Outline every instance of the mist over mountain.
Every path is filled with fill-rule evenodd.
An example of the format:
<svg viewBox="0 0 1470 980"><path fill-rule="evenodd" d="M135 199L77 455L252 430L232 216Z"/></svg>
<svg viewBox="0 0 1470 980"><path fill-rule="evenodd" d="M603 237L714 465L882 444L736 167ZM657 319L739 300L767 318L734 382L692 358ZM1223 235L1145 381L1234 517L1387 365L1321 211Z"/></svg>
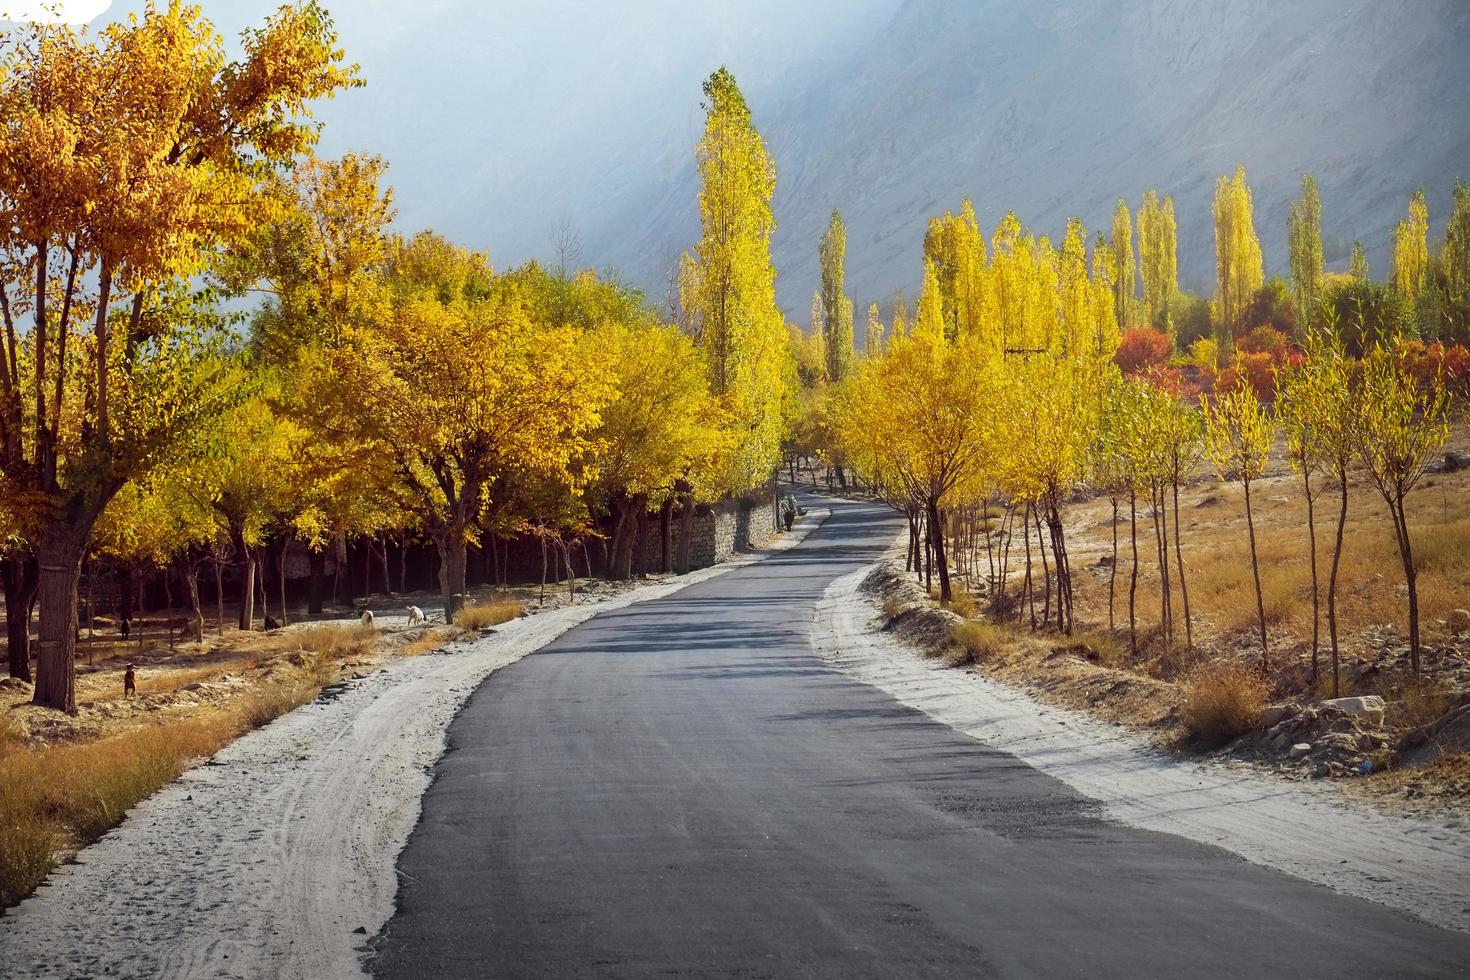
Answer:
<svg viewBox="0 0 1470 980"><path fill-rule="evenodd" d="M1305 171L1320 181L1329 264L1343 262L1354 238L1366 243L1375 276L1387 273L1387 235L1417 185L1427 188L1434 235L1442 228L1454 179L1470 171L1470 4L1449 0L1389 4L1376 0L1027 0L747 0L741 3L477 3L470 0L355 0L333 4L345 47L370 84L322 107L325 154L363 148L388 157L404 230L427 226L489 251L498 267L552 254L551 227L565 215L578 227L584 264L615 267L659 300L670 263L698 234L693 148L702 127L700 82L722 62L738 77L778 166L777 296L792 318L803 321L817 277L816 242L833 207L842 210L849 230L848 287L861 305L917 286L922 232L929 217L972 197L987 235L1004 211L1013 208L1027 225L1058 238L1069 215L1102 229L1120 194L1134 207L1146 186L1174 195L1182 284L1207 292L1214 273L1210 203L1215 178L1242 162L1248 170L1269 271L1284 271L1286 209ZM264 17L277 0L216 0L205 9L228 36Z"/></svg>

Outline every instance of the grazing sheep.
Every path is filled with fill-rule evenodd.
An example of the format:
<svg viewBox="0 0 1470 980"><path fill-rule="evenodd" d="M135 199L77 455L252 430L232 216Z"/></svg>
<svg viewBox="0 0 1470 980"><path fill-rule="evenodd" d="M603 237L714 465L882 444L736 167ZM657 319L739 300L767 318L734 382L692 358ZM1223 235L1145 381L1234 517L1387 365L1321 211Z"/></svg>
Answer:
<svg viewBox="0 0 1470 980"><path fill-rule="evenodd" d="M426 621L426 616L420 607L414 605L407 608L408 625L413 626L423 625Z"/></svg>
<svg viewBox="0 0 1470 980"><path fill-rule="evenodd" d="M375 617L371 610L363 611L360 621L363 626L370 627L375 627Z"/></svg>

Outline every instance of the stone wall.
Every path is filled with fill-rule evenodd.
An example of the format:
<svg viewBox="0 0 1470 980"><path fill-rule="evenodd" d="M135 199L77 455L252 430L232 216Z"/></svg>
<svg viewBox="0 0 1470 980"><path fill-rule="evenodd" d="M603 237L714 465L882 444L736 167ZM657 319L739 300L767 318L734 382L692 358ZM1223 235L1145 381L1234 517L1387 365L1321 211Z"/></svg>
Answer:
<svg viewBox="0 0 1470 980"><path fill-rule="evenodd" d="M690 569L704 568L728 560L735 555L762 547L776 535L776 499L741 498L721 501L714 505L697 505L690 526ZM661 567L662 553L661 530L656 515L651 514L645 528L642 552L645 569L656 570ZM672 519L672 552L674 567L678 567L684 521L676 509Z"/></svg>

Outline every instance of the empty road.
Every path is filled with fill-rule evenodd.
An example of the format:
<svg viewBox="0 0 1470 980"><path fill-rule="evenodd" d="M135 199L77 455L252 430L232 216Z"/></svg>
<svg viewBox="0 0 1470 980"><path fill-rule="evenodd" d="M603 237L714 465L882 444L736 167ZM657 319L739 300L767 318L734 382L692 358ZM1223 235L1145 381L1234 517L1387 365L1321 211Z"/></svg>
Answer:
<svg viewBox="0 0 1470 980"><path fill-rule="evenodd" d="M1470 936L1428 926L1398 913L1269 871L1206 845L1110 823L1090 801L1008 755L958 733L825 665L807 640L815 604L830 581L876 558L898 530L898 519L881 506L844 506L801 546L667 597L599 615L485 682L455 719L417 830L400 858L400 900L369 968L379 977L946 977L1454 977L1470 973Z"/></svg>

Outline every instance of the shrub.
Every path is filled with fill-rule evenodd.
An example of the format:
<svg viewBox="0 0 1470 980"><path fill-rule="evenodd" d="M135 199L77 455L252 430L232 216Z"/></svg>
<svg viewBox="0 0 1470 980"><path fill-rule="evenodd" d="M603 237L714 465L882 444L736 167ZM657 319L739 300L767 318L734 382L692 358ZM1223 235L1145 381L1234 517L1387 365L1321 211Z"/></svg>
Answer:
<svg viewBox="0 0 1470 980"><path fill-rule="evenodd" d="M957 655L946 660L952 666L984 662L1003 653L1008 645L1008 636L1005 630L991 623L980 621L969 621L957 624L952 628L951 637L957 648Z"/></svg>
<svg viewBox="0 0 1470 980"><path fill-rule="evenodd" d="M1150 368L1161 367L1167 363L1173 352L1173 341L1167 333L1147 328L1133 328L1124 332L1114 361L1125 374L1137 374Z"/></svg>
<svg viewBox="0 0 1470 980"><path fill-rule="evenodd" d="M976 616L980 610L980 603L974 595L962 589L956 589L946 607L963 618L970 619Z"/></svg>
<svg viewBox="0 0 1470 980"><path fill-rule="evenodd" d="M1255 354L1270 354L1273 361L1283 362L1290 347L1290 339L1286 334L1269 326L1259 326L1238 340L1236 346L1238 350Z"/></svg>
<svg viewBox="0 0 1470 980"><path fill-rule="evenodd" d="M1211 337L1203 337L1193 341L1188 350L1189 363L1202 372L1213 374L1219 369L1219 342Z"/></svg>
<svg viewBox="0 0 1470 980"><path fill-rule="evenodd" d="M1266 706L1269 690L1267 684L1256 670L1240 663L1223 663L1198 667L1182 681L1183 703L1181 709L1181 719L1187 731L1202 745L1213 748L1227 743L1251 730L1257 725Z"/></svg>
<svg viewBox="0 0 1470 980"><path fill-rule="evenodd" d="M906 605L902 600L895 596L890 596L885 599L882 605L882 610L884 617L890 621L899 617L906 610Z"/></svg>
<svg viewBox="0 0 1470 980"><path fill-rule="evenodd" d="M466 606L455 616L454 624L467 629L482 629L504 623L517 618L524 614L524 607L520 602L512 600L498 600Z"/></svg>

